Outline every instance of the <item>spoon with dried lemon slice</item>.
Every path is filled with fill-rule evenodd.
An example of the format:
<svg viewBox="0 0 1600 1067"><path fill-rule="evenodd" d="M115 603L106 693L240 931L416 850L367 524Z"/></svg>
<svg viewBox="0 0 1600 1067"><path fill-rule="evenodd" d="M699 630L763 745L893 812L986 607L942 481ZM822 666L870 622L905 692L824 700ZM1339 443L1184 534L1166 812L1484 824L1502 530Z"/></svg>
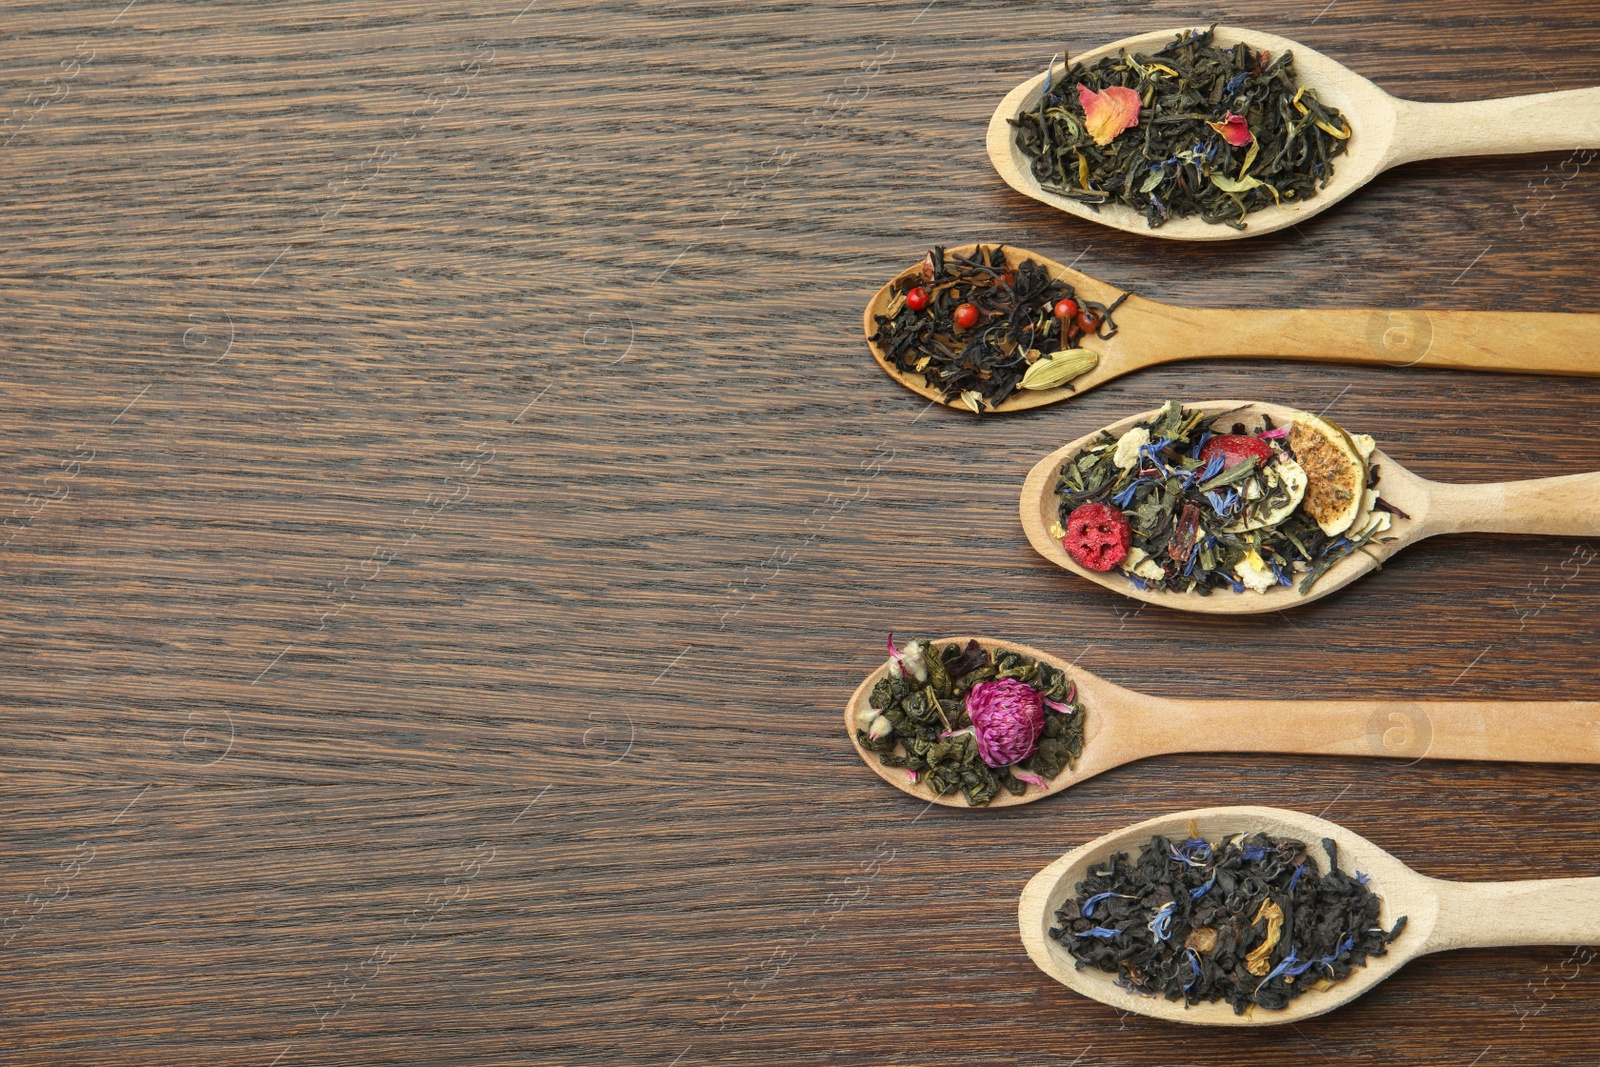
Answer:
<svg viewBox="0 0 1600 1067"><path fill-rule="evenodd" d="M1166 406L1127 418L1064 446L1039 461L1028 474L1021 493L1021 520L1031 545L1047 560L1118 593L1173 609L1214 614L1246 614L1280 610L1320 598L1367 574L1404 547L1436 534L1503 533L1600 536L1600 473L1476 485L1437 483L1415 475L1384 454L1367 435L1349 433L1330 420L1278 404L1219 400Z"/></svg>
<svg viewBox="0 0 1600 1067"><path fill-rule="evenodd" d="M863 324L869 350L886 374L925 398L978 413L1020 411L1057 402L1136 370L1167 362L1215 357L1257 358L1600 377L1600 314L1420 310L1187 308L1146 300L1027 250L995 245L939 247L878 290L865 309Z"/></svg>

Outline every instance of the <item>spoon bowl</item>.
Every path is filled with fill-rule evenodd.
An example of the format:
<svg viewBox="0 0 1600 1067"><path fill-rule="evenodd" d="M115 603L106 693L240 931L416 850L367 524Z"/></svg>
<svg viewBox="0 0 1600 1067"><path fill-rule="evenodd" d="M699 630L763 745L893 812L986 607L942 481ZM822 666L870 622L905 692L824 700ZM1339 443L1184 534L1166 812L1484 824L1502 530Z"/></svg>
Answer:
<svg viewBox="0 0 1600 1067"><path fill-rule="evenodd" d="M1600 102L1600 89L1581 89L1488 101L1448 104L1421 103L1396 98L1328 56L1287 38L1240 27L1216 26L1213 41L1224 49L1240 43L1275 56L1292 49L1298 81L1343 113L1352 131L1345 152L1333 160L1334 176L1313 198L1274 205L1248 214L1245 231L1193 217L1174 218L1152 229L1140 212L1115 201L1094 207L1045 190L1034 176L1027 158L1017 146L1010 120L1026 110L1036 109L1050 78L1069 78L1067 71L1045 71L1019 84L998 104L987 129L987 152L1000 177L1016 191L1070 214L1123 231L1175 240L1218 241L1270 233L1296 224L1338 203L1391 166L1422 159L1449 156L1567 150L1600 146L1600 126L1592 119ZM1090 64L1121 51L1154 53L1189 29L1171 29L1141 34L1110 43L1072 57L1072 64Z"/></svg>
<svg viewBox="0 0 1600 1067"><path fill-rule="evenodd" d="M1022 411L1061 401L1130 372L1168 362L1216 357L1275 358L1314 362L1372 364L1394 368L1425 367L1600 377L1600 314L1423 310L1191 308L1165 304L1134 295L1036 253L1006 245L1003 259L1014 269L1025 261L1035 262L1089 300L1109 306L1127 295L1112 317L1119 329L1109 340L1089 335L1078 344L1098 355L1098 365L1060 388L1016 391L991 410L999 412ZM872 337L878 332L877 318L896 304L896 287L919 278L920 261L900 272L875 294L864 309L863 325L869 351L886 374L922 397L965 411L959 400L948 401L922 374L898 369ZM973 257L979 244L948 247L948 257Z"/></svg>
<svg viewBox="0 0 1600 1067"><path fill-rule="evenodd" d="M935 639L936 648L976 640L983 649L1009 649L1065 672L1074 683L1086 717L1082 752L1077 762L1043 787L1031 786L1019 797L1002 790L983 810L1027 804L1055 794L1123 764L1162 754L1238 752L1534 762L1600 763L1600 702L1345 700L1209 699L1171 698L1136 692L1100 678L1079 666L1026 645L980 637L960 636ZM962 794L937 795L921 780L912 782L905 769L885 767L857 738L857 712L868 705L874 687L893 665L888 659L859 684L845 707L844 728L860 759L887 783L928 804L969 809Z"/></svg>
<svg viewBox="0 0 1600 1067"><path fill-rule="evenodd" d="M1377 448L1373 450L1368 465L1378 468L1378 498L1395 509L1388 532L1337 562L1304 594L1295 586L1273 586L1263 593L1218 591L1209 595L1138 588L1121 570L1097 572L1078 564L1049 530L1060 519L1056 480L1061 465L1108 432L1115 436L1160 414L1157 409L1135 415L1071 442L1038 461L1025 479L1020 500L1021 523L1032 547L1049 561L1111 591L1162 607L1206 614L1256 614L1293 608L1330 594L1373 571L1406 546L1438 534L1474 532L1551 533L1600 537L1600 473L1479 485L1436 483L1413 474ZM1238 400L1215 400L1182 405L1244 424L1249 434L1262 430L1262 415L1270 415L1278 427L1292 423L1298 412L1284 405Z"/></svg>
<svg viewBox="0 0 1600 1067"><path fill-rule="evenodd" d="M1583 945L1600 943L1600 877L1505 882L1453 882L1421 875L1375 844L1336 824L1310 815L1272 807L1238 806L1200 809L1156 817L1106 835L1072 850L1040 871L1023 888L1018 911L1021 938L1030 957L1043 972L1074 991L1119 1010L1171 1021L1210 1026L1247 1027L1290 1024L1329 1012L1357 998L1419 956L1454 948L1544 944ZM1056 912L1074 893L1090 867L1119 852L1134 854L1156 834L1176 838L1195 836L1215 843L1232 834L1259 832L1300 840L1325 874L1330 861L1321 843L1325 837L1336 843L1341 869L1370 875L1369 887L1382 899L1378 925L1390 930L1401 915L1408 923L1383 956L1373 956L1341 982L1315 984L1279 1011L1253 1007L1240 1016L1225 1002L1184 1003L1135 993L1115 985L1116 975L1083 967L1049 934Z"/></svg>

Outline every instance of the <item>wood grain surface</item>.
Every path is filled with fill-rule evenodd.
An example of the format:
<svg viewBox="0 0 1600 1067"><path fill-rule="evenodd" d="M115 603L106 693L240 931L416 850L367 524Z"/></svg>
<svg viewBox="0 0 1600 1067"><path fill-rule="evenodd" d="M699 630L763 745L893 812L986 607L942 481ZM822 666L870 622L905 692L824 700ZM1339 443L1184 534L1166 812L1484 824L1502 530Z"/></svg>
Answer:
<svg viewBox="0 0 1600 1067"><path fill-rule="evenodd" d="M1075 844L1163 811L1259 803L1325 814L1430 876L1485 879L1600 875L1593 768L1311 758L1169 756L1114 770L1051 802L983 816L919 805L867 772L838 728L843 701L881 657L884 634L984 633L1049 649L1121 684L1172 696L1595 699L1600 543L1537 537L1442 537L1296 615L1202 619L1139 606L1060 571L1030 551L1015 516L1024 472L1057 445L1173 396L1251 396L1329 413L1426 478L1488 481L1600 470L1600 381L1215 360L1142 371L1053 409L989 420L930 406L881 374L859 337L864 300L933 242L1011 241L1153 298L1184 304L1599 311L1600 167L1592 153L1410 164L1296 230L1197 248L1110 232L1017 196L988 167L982 131L998 97L1055 53L1173 24L1222 20L1299 39L1404 96L1439 102L1600 84L1600 26L1581 0L1338 0L1331 3L634 2L18 1L0 9L0 304L3 417L0 792L0 1061L8 1065L701 1064L1593 1064L1600 1031L1597 949L1486 949L1423 959L1348 1008L1288 1029L1220 1036L1126 1016L1072 994L1033 968L1016 935L1016 898L1029 876ZM1420 750L1421 718L1374 725L1374 752Z"/></svg>

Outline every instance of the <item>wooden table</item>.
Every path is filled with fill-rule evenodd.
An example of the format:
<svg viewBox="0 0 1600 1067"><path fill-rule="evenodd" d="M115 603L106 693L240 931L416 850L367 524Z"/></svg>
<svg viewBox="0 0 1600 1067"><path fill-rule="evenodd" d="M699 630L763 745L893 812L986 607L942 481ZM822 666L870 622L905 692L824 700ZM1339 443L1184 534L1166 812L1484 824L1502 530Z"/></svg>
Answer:
<svg viewBox="0 0 1600 1067"><path fill-rule="evenodd" d="M1237 801L1326 813L1430 874L1468 879L1600 874L1593 768L1239 757L1169 757L1120 769L1046 803L994 814L922 808L863 769L840 731L841 702L882 655L884 634L984 633L1050 648L1113 680L1168 694L1595 697L1600 545L1546 538L1453 538L1411 550L1380 574L1290 617L1200 618L1144 609L1054 569L1028 550L1016 518L1018 483L1043 451L1169 397L1259 397L1327 411L1426 476L1466 481L1600 469L1600 382L1216 361L1137 374L1055 409L991 420L926 406L874 367L858 332L864 299L934 242L1005 240L1171 303L1598 310L1595 153L1409 165L1295 231L1206 248L1127 237L1054 213L1005 189L985 160L982 131L995 98L1058 51L1211 16L1303 40L1403 95L1444 101L1595 84L1600 27L1578 0L1369 0L1229 6L893 3L488 2L36 3L0 12L5 132L0 292L4 353L4 728L0 738L0 1060L9 1065L614 1064L1591 1064L1600 1030L1595 949L1468 951L1422 961L1348 1009L1292 1029L1216 1035L1119 1015L1048 981L1021 951L1014 906L1025 878L1075 843L1161 811Z"/></svg>

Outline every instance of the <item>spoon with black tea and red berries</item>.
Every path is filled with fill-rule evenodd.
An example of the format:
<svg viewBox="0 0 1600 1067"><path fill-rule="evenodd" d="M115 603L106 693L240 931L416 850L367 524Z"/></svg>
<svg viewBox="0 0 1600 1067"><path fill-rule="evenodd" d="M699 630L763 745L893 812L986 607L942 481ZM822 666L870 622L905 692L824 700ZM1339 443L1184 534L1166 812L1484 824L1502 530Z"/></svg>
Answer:
<svg viewBox="0 0 1600 1067"><path fill-rule="evenodd" d="M1315 91L1321 102L1342 112L1349 126L1344 152L1333 159L1333 177L1313 197L1285 200L1246 215L1246 229L1203 221L1198 215L1170 219L1152 228L1142 213L1115 200L1095 207L1044 188L1019 144L1012 122L1023 112L1036 112L1048 85L1074 76L1056 64L1016 86L998 105L987 128L987 152L1000 177L1017 192L1077 217L1128 232L1176 240L1205 241L1229 240L1269 233L1300 223L1344 199L1391 167L1420 160L1461 156L1502 155L1600 148L1600 88L1585 88L1482 101L1435 103L1399 99L1329 57L1289 39L1240 27L1216 26L1213 41L1224 49L1240 44L1275 57L1292 50L1298 83ZM1115 41L1071 57L1077 67L1121 54L1154 53L1190 30L1178 29L1150 32ZM1122 136L1139 135L1137 125Z"/></svg>
<svg viewBox="0 0 1600 1067"><path fill-rule="evenodd" d="M1017 910L1021 937L1028 954L1041 970L1073 991L1119 1010L1175 1022L1214 1026L1253 1027L1294 1023L1337 1009L1365 993L1416 958L1449 949L1537 945L1600 945L1600 877L1458 883L1417 873L1388 852L1336 823L1297 812L1270 807L1236 806L1183 811L1150 819L1105 835L1068 852L1036 874L1023 889ZM1080 964L1049 931L1063 928L1057 915L1089 872L1120 852L1133 856L1156 835L1178 841L1195 838L1217 846L1232 835L1261 833L1302 842L1322 875L1330 866L1323 840L1333 841L1340 870L1359 873L1381 901L1377 926L1391 931L1402 916L1406 921L1382 956L1369 956L1338 982L1319 981L1314 959L1294 978L1310 987L1276 1011L1253 1005L1239 1015L1225 1001L1184 1003L1128 990L1125 977ZM1288 949L1274 946L1271 959L1288 959L1295 949L1292 930ZM1153 936L1141 928L1117 936Z"/></svg>
<svg viewBox="0 0 1600 1067"><path fill-rule="evenodd" d="M869 350L885 373L920 396L961 410L1013 412L1055 403L1134 371L1168 362L1209 358L1265 359L1600 377L1600 314L1437 310L1189 308L1166 304L1134 295L1033 252L995 245L963 245L941 248L893 277L865 306L863 324ZM1076 316L1058 319L1062 295L1070 288ZM1044 374L1055 363L1061 374Z"/></svg>
<svg viewBox="0 0 1600 1067"><path fill-rule="evenodd" d="M1098 677L1083 668L1022 644L961 635L927 642L937 652L974 641L984 650L1008 650L1066 673L1084 714L1081 756L1043 786L1029 785L1020 796L1001 791L985 807L1000 808L1037 801L1126 763L1161 755L1184 753L1252 753L1600 764L1600 702L1475 700L1421 701L1394 699L1297 700L1234 698L1174 698L1139 693ZM888 784L920 800L952 807L970 807L960 793L936 794L920 774L915 781L905 768L885 766L863 744L857 731L866 731L875 687L898 665L893 657L869 674L851 696L844 713L847 734L863 762ZM957 710L951 727L962 729L964 711Z"/></svg>
<svg viewBox="0 0 1600 1067"><path fill-rule="evenodd" d="M1329 594L1373 571L1406 546L1439 534L1492 533L1600 537L1600 472L1501 483L1461 484L1435 482L1415 475L1377 448L1369 436L1347 433L1329 420L1279 404L1233 400L1181 404L1181 411L1197 413L1196 431L1207 426L1214 435L1261 437L1269 420L1282 440L1303 440L1316 449L1316 464L1302 454L1303 470L1284 450L1256 444L1264 455L1283 457L1284 467L1299 470L1309 483L1300 487L1306 507L1319 492L1330 500L1341 476L1351 484L1339 491L1349 503L1342 513L1329 518L1330 552L1341 553L1273 569L1265 560L1260 577L1272 579L1261 592L1242 587L1246 576L1232 574L1229 585L1214 584L1208 594L1175 589L1197 545L1187 543L1181 555L1171 542L1151 553L1140 553L1137 571L1128 569L1132 551L1101 570L1102 562L1069 550L1072 517L1083 503L1063 496L1061 476L1090 450L1159 420L1167 408L1140 413L1073 441L1037 461L1022 484L1020 519L1031 546L1052 563L1117 593L1174 610L1214 614L1252 614L1293 608ZM1113 494L1102 507L1135 504L1136 480L1167 488L1190 480L1182 465L1193 465L1204 449L1166 447L1157 456L1141 452L1118 478L1128 482L1127 496ZM1214 497L1191 493L1206 526L1221 526ZM1272 535L1268 526L1229 535L1239 539ZM1225 466L1219 464L1220 482L1227 479Z"/></svg>

